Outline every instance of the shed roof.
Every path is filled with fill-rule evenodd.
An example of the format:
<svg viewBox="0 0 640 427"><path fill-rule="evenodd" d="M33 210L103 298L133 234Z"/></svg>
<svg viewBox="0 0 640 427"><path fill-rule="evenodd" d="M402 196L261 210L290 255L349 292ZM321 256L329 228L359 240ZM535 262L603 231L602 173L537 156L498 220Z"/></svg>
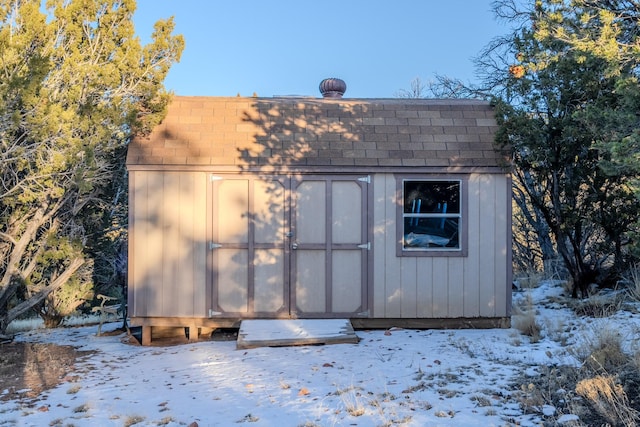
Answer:
<svg viewBox="0 0 640 427"><path fill-rule="evenodd" d="M212 97L189 97L175 96L169 106L166 118L149 135L136 137L129 145L127 160L128 168L156 166L167 168L186 166L231 167L243 169L282 168L369 168L373 167L406 168L492 168L504 165L505 155L493 147L494 136L497 129L494 112L488 102L476 100L393 99L344 99L275 97L270 98Z"/></svg>

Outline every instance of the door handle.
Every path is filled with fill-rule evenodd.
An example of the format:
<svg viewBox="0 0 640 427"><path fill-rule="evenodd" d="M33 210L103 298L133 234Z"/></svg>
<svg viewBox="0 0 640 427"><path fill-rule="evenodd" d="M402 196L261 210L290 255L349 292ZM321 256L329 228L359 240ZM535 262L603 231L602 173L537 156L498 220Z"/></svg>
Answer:
<svg viewBox="0 0 640 427"><path fill-rule="evenodd" d="M298 244L297 242L293 242L291 246L292 250L297 250L298 248Z"/></svg>

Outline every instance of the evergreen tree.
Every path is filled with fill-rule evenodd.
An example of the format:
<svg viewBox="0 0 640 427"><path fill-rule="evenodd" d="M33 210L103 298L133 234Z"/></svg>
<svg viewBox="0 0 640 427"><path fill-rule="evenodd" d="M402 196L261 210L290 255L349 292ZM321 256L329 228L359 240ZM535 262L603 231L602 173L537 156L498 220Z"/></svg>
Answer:
<svg viewBox="0 0 640 427"><path fill-rule="evenodd" d="M624 20L627 13L637 17L637 5L631 1L536 0L529 11L518 10L516 2L510 0L498 2L498 14L520 24L512 36L501 40L487 50L484 64L487 78L484 83L498 99L500 131L497 142L513 147L514 173L534 208L543 216L557 249L574 283L574 297L581 291L585 296L588 284L613 282L633 257L629 248L640 206L635 190L639 162L629 162L638 156L637 144L638 120L637 54L621 55L622 47L632 40L637 50L638 19ZM617 10L616 14L601 8L605 4ZM494 72L501 67L500 75Z"/></svg>
<svg viewBox="0 0 640 427"><path fill-rule="evenodd" d="M90 249L101 239L108 238L105 226L118 221L124 186L123 160L127 142L132 134L147 131L161 119L170 97L162 83L171 65L178 61L184 45L182 37L172 35L174 25L172 19L156 22L151 43L143 47L135 34L132 18L136 5L135 0L48 0L44 11L39 0L0 0L0 182L0 334L4 332L11 321L42 302L71 279L90 276Z"/></svg>

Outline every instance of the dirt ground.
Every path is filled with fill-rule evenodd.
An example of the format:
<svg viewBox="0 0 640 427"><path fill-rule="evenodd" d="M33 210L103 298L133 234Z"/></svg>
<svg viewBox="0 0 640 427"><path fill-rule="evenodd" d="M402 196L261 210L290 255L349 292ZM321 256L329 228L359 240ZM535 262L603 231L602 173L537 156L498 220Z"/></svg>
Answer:
<svg viewBox="0 0 640 427"><path fill-rule="evenodd" d="M83 373L76 369L76 362L95 353L95 351L80 351L72 346L64 346L51 344L20 342L0 343L0 401L15 400L30 400L37 403L39 397L48 390L64 382L76 382ZM237 330L230 330L222 329L211 335L210 339L224 341L237 339ZM187 340L183 337L179 339L159 339L153 344L162 346L183 344ZM117 329L112 331L105 331L102 335L120 334L123 330ZM139 345L138 341L130 338L129 342L133 345Z"/></svg>
<svg viewBox="0 0 640 427"><path fill-rule="evenodd" d="M36 401L41 394L63 382L75 382L80 376L76 372L75 364L78 359L94 353L87 351L79 351L70 346L62 346L51 344L26 343L21 342L0 344L0 401L16 399L20 400L24 399Z"/></svg>

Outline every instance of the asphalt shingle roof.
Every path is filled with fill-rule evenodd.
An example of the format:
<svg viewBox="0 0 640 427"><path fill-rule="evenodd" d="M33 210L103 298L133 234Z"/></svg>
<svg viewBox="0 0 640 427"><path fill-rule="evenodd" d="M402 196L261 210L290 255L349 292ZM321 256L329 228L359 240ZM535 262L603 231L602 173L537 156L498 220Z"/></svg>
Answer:
<svg viewBox="0 0 640 427"><path fill-rule="evenodd" d="M241 168L288 167L293 168L354 167L381 167L404 168L427 167L449 168L470 167L499 167L505 165L505 154L494 148L493 140L497 127L493 110L488 102L476 100L386 99L263 98L219 97L186 97L176 96L170 105L166 119L148 135L135 138L129 145L127 165L166 165L231 166Z"/></svg>

